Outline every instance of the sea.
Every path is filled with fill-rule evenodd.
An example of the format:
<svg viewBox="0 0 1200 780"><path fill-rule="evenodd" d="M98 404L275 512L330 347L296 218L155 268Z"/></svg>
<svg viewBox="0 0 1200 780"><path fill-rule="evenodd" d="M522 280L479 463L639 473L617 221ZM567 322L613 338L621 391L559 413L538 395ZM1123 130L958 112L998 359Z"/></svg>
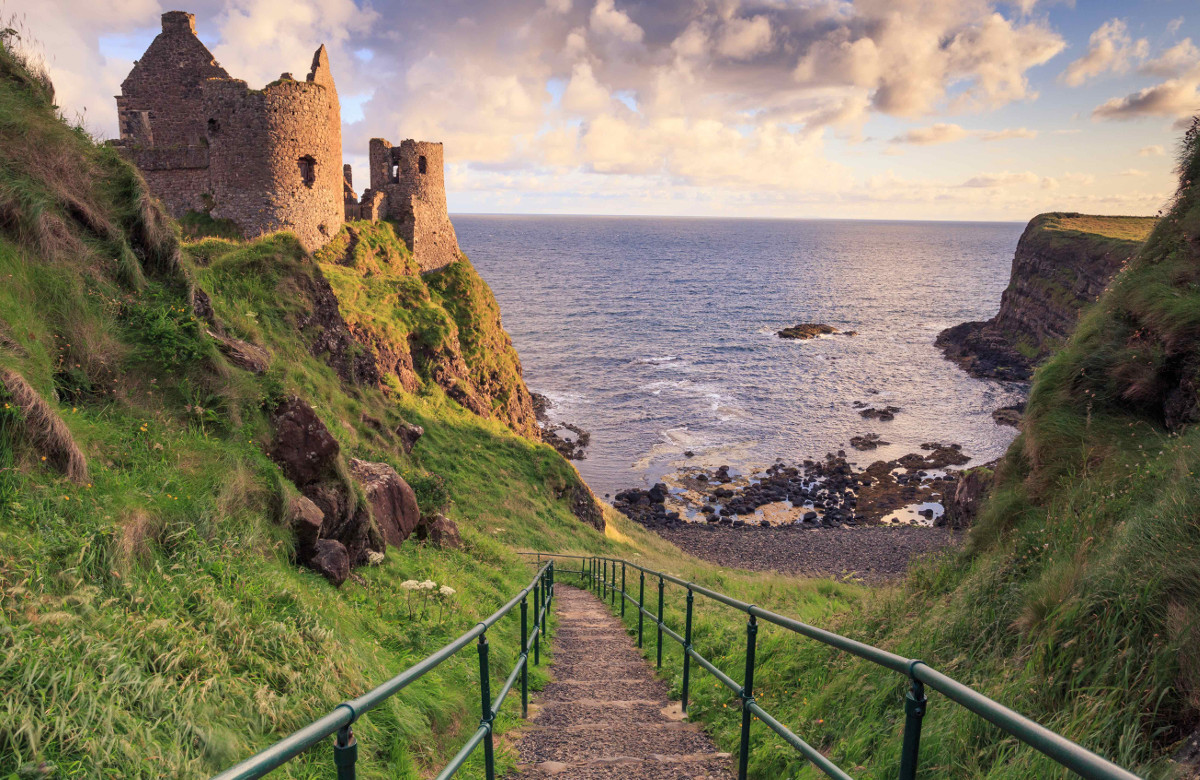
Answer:
<svg viewBox="0 0 1200 780"><path fill-rule="evenodd" d="M522 362L528 387L551 400L550 420L573 423L591 433L585 458L575 465L599 495L650 485L679 468L729 466L737 473L752 473L781 459L789 464L843 450L858 465L895 458L933 442L960 444L976 464L999 458L1017 433L994 423L991 411L1024 398L1022 386L972 378L944 358L933 344L938 331L963 321L988 319L996 313L1023 223L995 223L479 215L454 216L461 247L493 290ZM781 340L775 332L798 323L824 323L856 335L828 335L809 340ZM900 407L892 421L865 420L856 404ZM887 443L868 453L852 450L850 437L876 433Z"/></svg>

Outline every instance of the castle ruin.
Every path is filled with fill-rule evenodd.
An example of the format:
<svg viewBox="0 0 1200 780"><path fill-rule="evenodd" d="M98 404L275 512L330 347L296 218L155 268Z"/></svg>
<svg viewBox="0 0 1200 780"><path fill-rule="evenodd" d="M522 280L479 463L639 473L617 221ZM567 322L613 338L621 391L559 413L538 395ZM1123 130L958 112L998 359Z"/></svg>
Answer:
<svg viewBox="0 0 1200 780"><path fill-rule="evenodd" d="M343 167L340 106L325 46L316 49L307 79L300 82L287 73L261 90L251 90L245 81L231 78L196 35L194 14L173 10L162 15L162 30L126 77L116 98L120 131L117 148L140 169L151 190L177 219L194 211L233 222L247 239L278 230L291 230L310 252L334 237L346 219L392 220L423 271L439 269L459 259L459 247L447 212L441 144L408 140L395 147L383 139L370 140L370 188L356 198L349 164Z"/></svg>

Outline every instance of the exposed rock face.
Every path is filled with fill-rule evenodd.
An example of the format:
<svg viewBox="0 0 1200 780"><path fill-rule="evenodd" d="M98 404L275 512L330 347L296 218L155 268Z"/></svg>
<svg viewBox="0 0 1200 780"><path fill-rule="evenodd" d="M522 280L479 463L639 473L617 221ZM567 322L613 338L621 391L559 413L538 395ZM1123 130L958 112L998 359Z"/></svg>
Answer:
<svg viewBox="0 0 1200 780"><path fill-rule="evenodd" d="M462 540L457 525L439 512L429 516L423 516L416 529L416 535L418 540L426 542L440 549L462 549Z"/></svg>
<svg viewBox="0 0 1200 780"><path fill-rule="evenodd" d="M424 429L420 426L406 422L402 422L397 427L395 432L400 439L403 449L406 454L410 455L418 440L424 435Z"/></svg>
<svg viewBox="0 0 1200 780"><path fill-rule="evenodd" d="M236 366L256 374L262 374L269 368L271 360L271 354L264 348L239 339L221 335L210 331L206 331L209 336L215 340L220 351Z"/></svg>
<svg viewBox="0 0 1200 780"><path fill-rule="evenodd" d="M340 447L310 405L293 395L280 403L271 417L274 434L269 451L270 457L296 486L311 505L298 501L289 506L287 517L297 536L297 556L301 562L319 571L339 560L323 543L332 540L340 545L351 566L367 564L369 551L384 552L385 539L373 524L370 511L359 504L339 469ZM326 560L318 563L316 556L324 551Z"/></svg>
<svg viewBox="0 0 1200 780"><path fill-rule="evenodd" d="M1029 380L1034 366L1052 352L1072 333L1081 307L1096 300L1120 268L1133 257L1156 220L1152 218L1130 217L1092 217L1077 214L1047 213L1032 219L1018 242L1009 281L996 316L985 322L962 323L940 333L936 343L948 357L976 377L1006 380Z"/></svg>
<svg viewBox="0 0 1200 780"><path fill-rule="evenodd" d="M340 447L310 405L295 395L281 402L272 416L274 435L269 455L301 490L307 486L335 475Z"/></svg>
<svg viewBox="0 0 1200 780"><path fill-rule="evenodd" d="M991 487L994 472L986 468L979 468L967 472L962 475L945 506L945 522L952 527L962 528L970 525L976 517Z"/></svg>
<svg viewBox="0 0 1200 780"><path fill-rule="evenodd" d="M370 351L361 349L342 316L337 297L319 268L314 266L310 275L301 274L296 278L302 293L309 303L309 311L298 318L297 327L304 334L314 357L323 358L338 374L342 380L350 384L378 384L381 378L375 358Z"/></svg>
<svg viewBox="0 0 1200 780"><path fill-rule="evenodd" d="M386 464L350 459L349 465L352 476L362 487L369 503L377 526L385 541L394 546L399 546L411 535L421 519L415 492L392 467Z"/></svg>

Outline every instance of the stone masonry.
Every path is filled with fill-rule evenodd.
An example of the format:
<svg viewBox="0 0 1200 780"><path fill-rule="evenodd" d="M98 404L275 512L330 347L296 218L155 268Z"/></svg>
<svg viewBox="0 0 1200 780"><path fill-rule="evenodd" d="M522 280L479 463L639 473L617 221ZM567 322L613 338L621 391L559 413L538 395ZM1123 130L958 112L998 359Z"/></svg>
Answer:
<svg viewBox="0 0 1200 780"><path fill-rule="evenodd" d="M371 140L371 186L359 200L354 193L350 167L342 165L340 104L325 47L317 48L308 77L300 82L287 73L259 91L228 75L197 36L193 14L173 10L162 15L162 29L122 84L122 94L116 97L120 129L119 150L140 168L151 190L177 218L194 211L233 221L247 239L278 230L291 230L308 250L317 249L335 235L345 219L393 219L423 271L438 269L458 259L459 249L446 207L441 143L405 141L397 148L380 139Z"/></svg>

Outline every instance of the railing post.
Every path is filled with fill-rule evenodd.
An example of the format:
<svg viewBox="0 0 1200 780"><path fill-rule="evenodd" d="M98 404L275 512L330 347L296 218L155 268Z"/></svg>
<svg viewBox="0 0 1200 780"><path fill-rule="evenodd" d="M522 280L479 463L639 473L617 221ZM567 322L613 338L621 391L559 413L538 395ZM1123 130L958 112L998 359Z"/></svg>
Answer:
<svg viewBox="0 0 1200 780"><path fill-rule="evenodd" d="M534 638L534 661L535 665L540 665L540 651L541 623L542 618L540 592L540 582L534 584L534 627L535 631Z"/></svg>
<svg viewBox="0 0 1200 780"><path fill-rule="evenodd" d="M687 590L686 603L686 614L684 640L682 693L681 700L683 713L687 715L689 694L690 670L690 651L692 647L692 626L694 594L690 586Z"/></svg>
<svg viewBox="0 0 1200 780"><path fill-rule="evenodd" d="M663 616L664 592L664 581L660 575L658 583L658 616L657 623L658 627L657 634L657 668L662 668Z"/></svg>
<svg viewBox="0 0 1200 780"><path fill-rule="evenodd" d="M751 613L746 630L747 635L746 654L743 689L741 694L742 710L741 737L739 755L739 780L746 780L748 769L750 731L752 715L748 705L754 701L753 692L753 683L756 645L757 623L756 617Z"/></svg>
<svg viewBox="0 0 1200 780"><path fill-rule="evenodd" d="M355 780L356 774L355 766L357 758L357 741L349 724L338 731L334 745L334 761L336 769L337 780Z"/></svg>
<svg viewBox="0 0 1200 780"><path fill-rule="evenodd" d="M906 715L899 780L915 780L917 769L922 720L926 711L927 700L925 696L923 683L912 677L910 688L905 697L905 709Z"/></svg>
<svg viewBox="0 0 1200 780"><path fill-rule="evenodd" d="M610 603L615 607L617 592L617 581L616 574L617 572L616 561L613 561L611 569L612 575L611 599Z"/></svg>
<svg viewBox="0 0 1200 780"><path fill-rule="evenodd" d="M626 589L626 565L624 560L621 561L621 600L620 598L621 604L620 614L623 619L625 615Z"/></svg>
<svg viewBox="0 0 1200 780"><path fill-rule="evenodd" d="M608 561L606 557L603 561L602 576L602 582L603 586L601 590L600 596L603 601L607 597L608 581Z"/></svg>
<svg viewBox="0 0 1200 780"><path fill-rule="evenodd" d="M481 680L480 680L482 711L481 726L488 728L484 739L485 761L485 771L487 780L494 780L494 751L492 727L494 717L491 708L489 665L489 650L486 632L479 635L478 648Z"/></svg>
<svg viewBox="0 0 1200 780"><path fill-rule="evenodd" d="M521 641L520 662L522 663L521 682L522 704L522 718L528 718L528 634L527 611L527 598L523 598L520 606L521 628Z"/></svg>
<svg viewBox="0 0 1200 780"><path fill-rule="evenodd" d="M643 628L644 612L642 611L644 607L644 591L645 575L644 571L639 571L639 578L638 615L638 649L643 648Z"/></svg>

